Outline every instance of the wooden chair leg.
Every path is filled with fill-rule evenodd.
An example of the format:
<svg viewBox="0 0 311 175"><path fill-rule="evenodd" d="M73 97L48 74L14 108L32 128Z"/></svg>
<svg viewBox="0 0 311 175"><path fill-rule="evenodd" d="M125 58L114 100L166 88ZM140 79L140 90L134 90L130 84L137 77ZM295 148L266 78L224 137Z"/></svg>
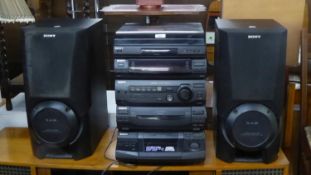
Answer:
<svg viewBox="0 0 311 175"><path fill-rule="evenodd" d="M11 111L13 108L12 102L10 97L8 98L6 98L6 109L7 111Z"/></svg>
<svg viewBox="0 0 311 175"><path fill-rule="evenodd" d="M0 22L0 54L1 72L2 77L1 84L1 90L3 95L6 100L6 109L8 110L12 110L11 96L10 92L9 77L8 63L7 54L6 40L5 37L4 27Z"/></svg>

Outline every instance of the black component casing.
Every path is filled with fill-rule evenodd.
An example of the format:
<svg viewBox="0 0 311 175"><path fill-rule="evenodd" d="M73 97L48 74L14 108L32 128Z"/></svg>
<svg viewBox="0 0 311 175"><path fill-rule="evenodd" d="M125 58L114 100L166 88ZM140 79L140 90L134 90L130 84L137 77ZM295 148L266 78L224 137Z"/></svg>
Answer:
<svg viewBox="0 0 311 175"><path fill-rule="evenodd" d="M165 59L171 56L176 57L189 56L192 58L200 57L201 58L205 58L206 54L205 39L205 34L201 23L169 23L157 25L143 25L135 23L125 23L117 32L114 41L114 54L116 59L123 58L136 57L145 58L152 57L156 57L160 59Z"/></svg>
<svg viewBox="0 0 311 175"><path fill-rule="evenodd" d="M116 160L126 163L153 164L191 164L201 162L205 159L205 138L204 129L206 117L206 111L205 107L206 95L205 80L207 69L205 33L201 23L168 23L157 25L144 25L132 23L126 23L117 31L114 41L114 70L116 79L115 86L117 109L117 122L119 133L117 140L116 155Z"/></svg>
<svg viewBox="0 0 311 175"><path fill-rule="evenodd" d="M102 20L96 19L80 19L76 20L68 19L53 19L36 23L23 28L25 57L24 72L26 103L27 116L33 151L34 155L39 158L64 158L81 159L92 154L99 142L108 124L105 77L105 62L102 48L104 44Z"/></svg>
<svg viewBox="0 0 311 175"><path fill-rule="evenodd" d="M217 122L216 153L217 157L227 162L240 161L269 163L276 159L280 145L281 129L281 116L284 105L286 46L287 30L276 22L272 20L234 20L216 19L216 50L215 71L215 82L217 102Z"/></svg>
<svg viewBox="0 0 311 175"><path fill-rule="evenodd" d="M205 58L199 59L183 58L179 58L177 57L173 59L156 59L158 58L150 59L141 59L143 58L135 59L130 58L128 59L114 59L114 65L115 77L118 79L137 79L137 77L149 79L172 79L170 78L179 79L202 79L206 77L207 69L207 61Z"/></svg>
<svg viewBox="0 0 311 175"><path fill-rule="evenodd" d="M200 132L172 132L174 133L166 132L119 132L118 136L116 152L116 158L118 161L130 163L149 164L192 164L196 163L201 162L205 159L205 135L204 131Z"/></svg>
<svg viewBox="0 0 311 175"><path fill-rule="evenodd" d="M123 131L161 131L165 132L172 131L200 131L204 130L207 116L205 106L195 107L149 107L117 106L117 116L116 114L118 130Z"/></svg>
<svg viewBox="0 0 311 175"><path fill-rule="evenodd" d="M168 23L157 25L143 25L135 23L126 23L117 31L114 41L114 55L115 59L114 64L115 75L117 79L134 79L139 76L142 79L201 79L206 77L207 69L206 53L205 36L203 28L200 23Z"/></svg>
<svg viewBox="0 0 311 175"><path fill-rule="evenodd" d="M205 105L206 98L205 85L205 80L115 80L116 97L116 101L117 105L124 106L181 106L200 106Z"/></svg>

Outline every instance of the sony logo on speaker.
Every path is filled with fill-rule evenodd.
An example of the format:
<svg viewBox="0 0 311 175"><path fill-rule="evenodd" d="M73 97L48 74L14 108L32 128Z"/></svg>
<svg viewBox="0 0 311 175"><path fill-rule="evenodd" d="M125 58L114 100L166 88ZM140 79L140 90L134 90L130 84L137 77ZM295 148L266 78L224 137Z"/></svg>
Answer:
<svg viewBox="0 0 311 175"><path fill-rule="evenodd" d="M45 121L46 122L50 123L54 123L58 122L58 120L54 118L46 118Z"/></svg>
<svg viewBox="0 0 311 175"><path fill-rule="evenodd" d="M248 39L261 39L261 35L248 35Z"/></svg>
<svg viewBox="0 0 311 175"><path fill-rule="evenodd" d="M46 38L55 38L56 36L56 34L43 34L43 37Z"/></svg>

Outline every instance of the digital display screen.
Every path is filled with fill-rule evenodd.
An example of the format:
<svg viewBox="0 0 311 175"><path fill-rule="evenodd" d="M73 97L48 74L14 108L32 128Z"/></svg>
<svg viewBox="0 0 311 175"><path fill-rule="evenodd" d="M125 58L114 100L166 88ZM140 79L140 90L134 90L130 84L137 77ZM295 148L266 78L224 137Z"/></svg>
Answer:
<svg viewBox="0 0 311 175"><path fill-rule="evenodd" d="M152 141L147 141L145 140L144 142L145 152L174 152L178 151L176 149L177 145L177 141L173 140L168 140L168 141L166 140L162 142L156 141L158 142Z"/></svg>
<svg viewBox="0 0 311 175"><path fill-rule="evenodd" d="M154 60L133 60L129 62L129 67L130 71L137 72L184 72L190 69L191 67L191 61L189 60L168 60L164 61Z"/></svg>

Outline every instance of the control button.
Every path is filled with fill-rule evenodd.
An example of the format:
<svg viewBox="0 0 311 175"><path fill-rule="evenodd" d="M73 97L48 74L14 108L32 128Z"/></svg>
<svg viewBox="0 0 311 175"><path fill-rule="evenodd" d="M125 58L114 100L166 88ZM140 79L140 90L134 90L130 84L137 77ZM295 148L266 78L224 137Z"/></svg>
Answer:
<svg viewBox="0 0 311 175"><path fill-rule="evenodd" d="M196 99L199 100L203 100L204 98L203 94L201 93L197 93L196 95Z"/></svg>
<svg viewBox="0 0 311 175"><path fill-rule="evenodd" d="M135 92L135 87L131 87L129 88L130 92Z"/></svg>
<svg viewBox="0 0 311 175"><path fill-rule="evenodd" d="M125 67L125 63L121 62L122 63L117 63L117 67L121 67L119 68Z"/></svg>
<svg viewBox="0 0 311 175"><path fill-rule="evenodd" d="M172 102L174 99L173 95L169 94L170 95L167 95L166 99L168 102Z"/></svg>
<svg viewBox="0 0 311 175"><path fill-rule="evenodd" d="M192 86L195 88L204 88L206 86L202 83L196 83Z"/></svg>
<svg viewBox="0 0 311 175"><path fill-rule="evenodd" d="M202 110L194 110L193 112L192 110L193 115L202 115L204 114L204 111ZM199 116L199 117L200 117L201 116Z"/></svg>
<svg viewBox="0 0 311 175"><path fill-rule="evenodd" d="M203 97L203 93L199 92L199 94L198 92L196 96L199 97Z"/></svg>
<svg viewBox="0 0 311 175"><path fill-rule="evenodd" d="M202 121L201 117L202 118L201 116L193 116L193 120L194 122L198 122Z"/></svg>
<svg viewBox="0 0 311 175"><path fill-rule="evenodd" d="M199 67L206 66L206 62L204 61L205 62L201 61L203 62L194 62L193 61L192 66L198 67L197 66Z"/></svg>
<svg viewBox="0 0 311 175"><path fill-rule="evenodd" d="M183 87L181 87L178 91L178 96L181 101L190 101L192 98L192 91L189 87L185 86Z"/></svg>
<svg viewBox="0 0 311 175"><path fill-rule="evenodd" d="M114 49L115 53L122 53L123 51L123 47L115 47Z"/></svg>
<svg viewBox="0 0 311 175"><path fill-rule="evenodd" d="M127 122L128 121L128 117L126 116L117 116L117 120L120 122Z"/></svg>
<svg viewBox="0 0 311 175"><path fill-rule="evenodd" d="M194 142L190 144L190 148L193 150L195 150L199 149L199 144L195 142Z"/></svg>
<svg viewBox="0 0 311 175"><path fill-rule="evenodd" d="M199 61L193 61L193 66L196 67L202 67L206 66L205 62Z"/></svg>
<svg viewBox="0 0 311 175"><path fill-rule="evenodd" d="M184 133L184 137L187 138L191 137L191 135L188 131L187 133Z"/></svg>
<svg viewBox="0 0 311 175"><path fill-rule="evenodd" d="M175 92L176 90L176 88L174 87L165 87L166 91L169 92Z"/></svg>
<svg viewBox="0 0 311 175"><path fill-rule="evenodd" d="M201 119L197 121L199 121L199 123L203 124L201 123L205 123L206 119L207 118L199 118Z"/></svg>
<svg viewBox="0 0 311 175"><path fill-rule="evenodd" d="M162 91L162 87L158 86L160 87L157 87L157 91L160 92Z"/></svg>
<svg viewBox="0 0 311 175"><path fill-rule="evenodd" d="M117 110L118 114L128 114L128 108L126 107L118 107Z"/></svg>

